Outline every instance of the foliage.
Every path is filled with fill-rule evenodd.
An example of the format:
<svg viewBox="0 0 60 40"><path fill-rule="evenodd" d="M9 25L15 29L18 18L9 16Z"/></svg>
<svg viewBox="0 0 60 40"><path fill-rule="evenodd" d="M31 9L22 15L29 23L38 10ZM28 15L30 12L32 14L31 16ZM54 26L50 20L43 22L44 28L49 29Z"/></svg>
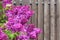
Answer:
<svg viewBox="0 0 60 40"><path fill-rule="evenodd" d="M8 35L9 39L9 40L13 40L18 34L17 32L15 33L10 32L12 31L7 30L3 31Z"/></svg>
<svg viewBox="0 0 60 40"><path fill-rule="evenodd" d="M2 25L7 21L6 18L5 14L2 14L0 17L0 26L4 26Z"/></svg>

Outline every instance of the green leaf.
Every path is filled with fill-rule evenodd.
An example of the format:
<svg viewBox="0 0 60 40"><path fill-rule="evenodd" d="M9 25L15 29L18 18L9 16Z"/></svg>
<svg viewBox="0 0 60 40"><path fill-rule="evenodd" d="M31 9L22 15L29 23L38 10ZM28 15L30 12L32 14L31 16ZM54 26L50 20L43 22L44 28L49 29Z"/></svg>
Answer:
<svg viewBox="0 0 60 40"><path fill-rule="evenodd" d="M14 37L15 39L15 35L14 34L10 34L9 37L11 40L13 40Z"/></svg>
<svg viewBox="0 0 60 40"><path fill-rule="evenodd" d="M7 30L3 31L8 35L9 39L12 40L15 38L16 38L17 34L18 35L17 31L16 33L12 33L11 31Z"/></svg>
<svg viewBox="0 0 60 40"><path fill-rule="evenodd" d="M3 12L2 8L1 10L0 8L0 12Z"/></svg>
<svg viewBox="0 0 60 40"><path fill-rule="evenodd" d="M2 3L0 3L0 9L2 9Z"/></svg>
<svg viewBox="0 0 60 40"><path fill-rule="evenodd" d="M5 14L2 14L0 17L0 26L5 25L3 24L7 21L6 18Z"/></svg>
<svg viewBox="0 0 60 40"><path fill-rule="evenodd" d="M11 31L7 30L3 31L8 35L12 34L11 33Z"/></svg>

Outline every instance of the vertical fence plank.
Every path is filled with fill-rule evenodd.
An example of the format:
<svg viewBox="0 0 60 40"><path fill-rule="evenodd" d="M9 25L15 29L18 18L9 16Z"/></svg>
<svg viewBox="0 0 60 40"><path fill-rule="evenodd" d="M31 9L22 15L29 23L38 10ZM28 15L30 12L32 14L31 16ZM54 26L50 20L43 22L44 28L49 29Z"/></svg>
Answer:
<svg viewBox="0 0 60 40"><path fill-rule="evenodd" d="M22 0L24 5L28 5L29 4L29 0Z"/></svg>
<svg viewBox="0 0 60 40"><path fill-rule="evenodd" d="M57 21L57 40L60 40L60 0L57 0L57 18L58 16Z"/></svg>
<svg viewBox="0 0 60 40"><path fill-rule="evenodd" d="M32 0L32 10L36 11L35 10L35 6L36 8L35 3L34 1L36 0ZM35 13L32 17L32 23L35 23Z"/></svg>
<svg viewBox="0 0 60 40"><path fill-rule="evenodd" d="M50 8L50 16L51 18L50 23L51 21L50 28L50 38L51 40L55 40L55 0L51 0L50 3L51 3Z"/></svg>
<svg viewBox="0 0 60 40"><path fill-rule="evenodd" d="M38 28L38 0L35 0L35 24Z"/></svg>
<svg viewBox="0 0 60 40"><path fill-rule="evenodd" d="M49 8L48 3L49 1L48 0L44 0L44 40L49 40Z"/></svg>
<svg viewBox="0 0 60 40"><path fill-rule="evenodd" d="M38 0L38 26L40 29L41 27L43 32L43 26L44 26L43 23L43 5L42 4L43 0ZM43 33L40 35L39 34L38 40L43 40Z"/></svg>
<svg viewBox="0 0 60 40"><path fill-rule="evenodd" d="M19 0L19 5L23 5L23 0Z"/></svg>
<svg viewBox="0 0 60 40"><path fill-rule="evenodd" d="M18 6L20 1L19 0L13 0L16 2L16 6L17 4Z"/></svg>
<svg viewBox="0 0 60 40"><path fill-rule="evenodd" d="M38 18L37 17L38 11L38 7L37 9L38 5L34 4L38 1L36 0L32 0L32 11L33 9L35 13L32 17L32 23L34 23L37 27L38 22L37 24Z"/></svg>
<svg viewBox="0 0 60 40"><path fill-rule="evenodd" d="M33 9L35 13L32 17L32 23L36 25L37 27L38 21L37 23L38 19L37 15L38 13L36 12L38 12L38 8L37 7L39 6L35 4L37 1L38 0L32 0L32 11ZM38 40L38 36L37 38L34 40ZM36 9L36 8L37 8L37 9Z"/></svg>

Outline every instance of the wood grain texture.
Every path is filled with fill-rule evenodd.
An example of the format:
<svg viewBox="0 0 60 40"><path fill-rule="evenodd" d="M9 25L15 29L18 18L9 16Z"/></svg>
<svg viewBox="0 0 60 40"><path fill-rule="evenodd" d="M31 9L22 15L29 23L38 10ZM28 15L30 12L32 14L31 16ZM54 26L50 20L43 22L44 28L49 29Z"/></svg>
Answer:
<svg viewBox="0 0 60 40"><path fill-rule="evenodd" d="M29 0L22 0L23 4L24 5L28 5L29 4Z"/></svg>
<svg viewBox="0 0 60 40"><path fill-rule="evenodd" d="M35 0L32 0L32 10L36 11L35 10L35 6L36 8L35 4ZM35 13L32 17L32 23L36 24L35 23Z"/></svg>
<svg viewBox="0 0 60 40"><path fill-rule="evenodd" d="M38 5L36 5L36 4L38 1L39 0L35 0L35 25L38 27Z"/></svg>
<svg viewBox="0 0 60 40"><path fill-rule="evenodd" d="M49 40L49 8L48 3L49 1L48 0L44 0L44 40Z"/></svg>
<svg viewBox="0 0 60 40"><path fill-rule="evenodd" d="M43 0L38 0L38 27L42 29L43 33L39 35L38 40L43 40L44 39L43 34L44 36L44 32L43 29L44 31L43 27L44 29L43 25L44 26L43 22L44 22L43 18L44 20L43 16L44 18L43 12L44 12L43 8L44 8L42 4Z"/></svg>
<svg viewBox="0 0 60 40"><path fill-rule="evenodd" d="M50 0L51 5L50 6L50 19L51 17L50 23L51 21L50 28L50 40L55 40L55 0Z"/></svg>
<svg viewBox="0 0 60 40"><path fill-rule="evenodd" d="M32 17L32 23L34 23L37 27L38 25L37 26L38 23L38 15L37 17L38 13L38 10L37 12L38 8L38 5L36 5L37 0L32 0L32 11L33 9L35 13Z"/></svg>
<svg viewBox="0 0 60 40"><path fill-rule="evenodd" d="M57 40L60 40L60 0L57 0Z"/></svg>
<svg viewBox="0 0 60 40"><path fill-rule="evenodd" d="M15 4L18 5L20 4L20 1L18 0L19 1L15 0L13 0L17 3Z"/></svg>

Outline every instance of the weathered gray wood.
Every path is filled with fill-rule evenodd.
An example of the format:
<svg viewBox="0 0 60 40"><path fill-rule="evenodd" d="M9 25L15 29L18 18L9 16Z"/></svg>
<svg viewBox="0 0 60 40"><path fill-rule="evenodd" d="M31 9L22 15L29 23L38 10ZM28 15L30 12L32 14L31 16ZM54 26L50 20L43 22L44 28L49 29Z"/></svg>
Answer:
<svg viewBox="0 0 60 40"><path fill-rule="evenodd" d="M57 40L60 40L60 0L57 0Z"/></svg>
<svg viewBox="0 0 60 40"><path fill-rule="evenodd" d="M49 1L48 0L44 0L44 4L45 2L44 7L44 40L49 40L49 8L48 3Z"/></svg>
<svg viewBox="0 0 60 40"><path fill-rule="evenodd" d="M19 5L20 1L18 0L14 0L16 3L16 5Z"/></svg>
<svg viewBox="0 0 60 40"><path fill-rule="evenodd" d="M42 1L44 0L38 0L38 27L42 29L43 32L43 25L44 27L43 22L43 8ZM43 33L39 35L38 40L43 40L44 38L43 37Z"/></svg>
<svg viewBox="0 0 60 40"><path fill-rule="evenodd" d="M51 40L55 40L55 0L51 0L50 3L51 3L50 8L50 12L51 16L50 14L51 19L50 22L51 22L50 27L50 38Z"/></svg>
<svg viewBox="0 0 60 40"><path fill-rule="evenodd" d="M24 5L23 0L19 0L19 5L23 5L23 3Z"/></svg>
<svg viewBox="0 0 60 40"><path fill-rule="evenodd" d="M35 25L38 27L38 5L36 5L36 4L38 1L39 0L35 0Z"/></svg>
<svg viewBox="0 0 60 40"><path fill-rule="evenodd" d="M22 0L24 5L28 5L29 4L29 0Z"/></svg>
<svg viewBox="0 0 60 40"><path fill-rule="evenodd" d="M35 6L36 8L35 4L35 0L32 0L32 10L36 11L35 10ZM32 23L36 24L35 23L35 13L32 17Z"/></svg>
<svg viewBox="0 0 60 40"><path fill-rule="evenodd" d="M38 15L37 17L38 13L38 5L34 4L38 1L36 0L32 0L32 11L33 9L35 13L32 17L32 23L34 23L37 27L38 21Z"/></svg>

